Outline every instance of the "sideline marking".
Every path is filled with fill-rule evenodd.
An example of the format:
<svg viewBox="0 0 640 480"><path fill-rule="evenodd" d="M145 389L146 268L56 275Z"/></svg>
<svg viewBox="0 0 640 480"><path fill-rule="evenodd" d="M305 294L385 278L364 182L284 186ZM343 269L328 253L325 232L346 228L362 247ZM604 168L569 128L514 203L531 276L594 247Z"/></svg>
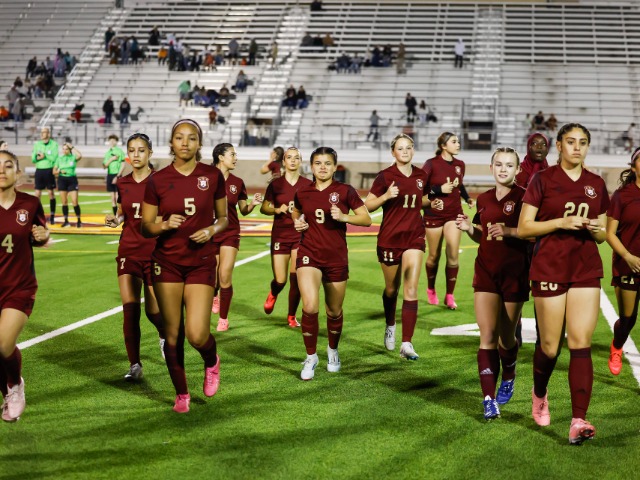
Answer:
<svg viewBox="0 0 640 480"><path fill-rule="evenodd" d="M18 344L17 347L23 350L29 347L53 338L90 324L111 316L123 311L123 306L119 306L79 321L25 341ZM266 256L270 254L270 250L267 250L242 260L235 262L234 267L237 267ZM142 298L140 302L144 302L144 298Z"/></svg>

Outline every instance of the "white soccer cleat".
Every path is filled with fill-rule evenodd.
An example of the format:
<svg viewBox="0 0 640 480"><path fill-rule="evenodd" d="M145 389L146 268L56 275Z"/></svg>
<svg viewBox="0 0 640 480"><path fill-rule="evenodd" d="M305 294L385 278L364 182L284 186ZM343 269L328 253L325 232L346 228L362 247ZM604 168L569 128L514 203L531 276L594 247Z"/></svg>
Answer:
<svg viewBox="0 0 640 480"><path fill-rule="evenodd" d="M402 358L406 358L408 360L416 360L420 357L419 356L415 351L411 342L402 342L400 350L400 355Z"/></svg>
<svg viewBox="0 0 640 480"><path fill-rule="evenodd" d="M384 343L385 346L387 350L392 351L395 349L395 333L396 325L387 325L385 330Z"/></svg>
<svg viewBox="0 0 640 480"><path fill-rule="evenodd" d="M302 380L310 380L314 378L315 369L319 361L317 353L312 355L307 355L307 357L303 363L303 368L301 372L300 376Z"/></svg>
<svg viewBox="0 0 640 480"><path fill-rule="evenodd" d="M337 349L333 349L328 346L327 349L328 360L327 367L327 371L332 373L339 372L341 367L341 363Z"/></svg>

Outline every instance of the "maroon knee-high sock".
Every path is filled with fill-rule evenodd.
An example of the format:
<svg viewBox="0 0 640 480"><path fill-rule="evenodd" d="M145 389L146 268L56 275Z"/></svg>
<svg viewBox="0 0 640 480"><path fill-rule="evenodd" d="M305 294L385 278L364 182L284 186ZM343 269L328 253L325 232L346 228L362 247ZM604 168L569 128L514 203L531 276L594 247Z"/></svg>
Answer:
<svg viewBox="0 0 640 480"><path fill-rule="evenodd" d="M328 341L329 347L333 349L337 349L339 344L343 326L343 313L341 312L336 318L327 314L327 325Z"/></svg>
<svg viewBox="0 0 640 480"><path fill-rule="evenodd" d="M628 338L630 333L636 322L637 316L628 317L620 316L619 320L616 321L614 325L614 331L613 346L618 349L621 349Z"/></svg>
<svg viewBox="0 0 640 480"><path fill-rule="evenodd" d="M297 273L290 273L289 277L290 281L290 285L288 301L289 301L288 312L288 316L295 316L300 302L300 294L297 277Z"/></svg>
<svg viewBox="0 0 640 480"><path fill-rule="evenodd" d="M220 288L220 318L227 319L230 307L232 296L233 298L233 287L232 285L226 288L224 287Z"/></svg>
<svg viewBox="0 0 640 480"><path fill-rule="evenodd" d="M208 339L202 347L193 346L200 354L205 364L205 368L209 368L215 366L217 359L217 347L215 339L210 333Z"/></svg>
<svg viewBox="0 0 640 480"><path fill-rule="evenodd" d="M140 326L141 307L140 303L134 302L123 304L123 316L124 314L123 330L125 345L130 365L141 363L140 356L140 341L141 337Z"/></svg>
<svg viewBox="0 0 640 480"><path fill-rule="evenodd" d="M302 310L301 329L307 353L309 355L315 354L317 349L317 343L319 328L318 313L309 314Z"/></svg>
<svg viewBox="0 0 640 480"><path fill-rule="evenodd" d="M446 278L446 294L453 294L456 285L459 268L458 266L449 266L447 265L445 270Z"/></svg>
<svg viewBox="0 0 640 480"><path fill-rule="evenodd" d="M427 263L425 266L428 284L428 288L431 289L435 289L436 280L438 268L438 264L431 266Z"/></svg>
<svg viewBox="0 0 640 480"><path fill-rule="evenodd" d="M477 359L478 369L483 398L487 396L493 399L495 396L496 386L500 368L500 358L498 350L494 349L479 349L477 353Z"/></svg>
<svg viewBox="0 0 640 480"><path fill-rule="evenodd" d="M163 319L161 313L152 313L146 312L147 317L156 329L160 338L165 338L164 324Z"/></svg>
<svg viewBox="0 0 640 480"><path fill-rule="evenodd" d="M383 291L382 298L386 325L389 326L395 325L396 320L397 295L393 297L387 297Z"/></svg>
<svg viewBox="0 0 640 480"><path fill-rule="evenodd" d="M585 419L591 396L593 383L593 368L590 348L583 348L581 349L570 349L569 375L568 376L571 395L572 411L572 417Z"/></svg>
<svg viewBox="0 0 640 480"><path fill-rule="evenodd" d="M418 300L412 301L404 300L402 306L401 320L402 322L402 342L411 342L417 320Z"/></svg>
<svg viewBox="0 0 640 480"><path fill-rule="evenodd" d="M282 291L286 284L286 282L284 283L278 283L275 279L273 280L272 280L270 285L271 293L273 296L277 297L281 291Z"/></svg>
<svg viewBox="0 0 640 480"><path fill-rule="evenodd" d="M175 389L176 394L187 394L188 392L184 364L184 352L180 356L176 345L171 345L167 342L165 345L165 358L170 377Z"/></svg>
<svg viewBox="0 0 640 480"><path fill-rule="evenodd" d="M534 366L533 370L534 392L538 398L542 398L546 395L548 382L557 362L557 357L550 358L543 352L541 347L537 344L534 354Z"/></svg>
<svg viewBox="0 0 640 480"><path fill-rule="evenodd" d="M2 359L2 361L6 378L6 385L10 388L21 383L22 356L21 355L20 349L16 346L13 352L9 356Z"/></svg>
<svg viewBox="0 0 640 480"><path fill-rule="evenodd" d="M0 393L1 391L3 397L7 395L8 391L7 384L7 377L5 371L4 363L4 359L0 356Z"/></svg>
<svg viewBox="0 0 640 480"><path fill-rule="evenodd" d="M510 349L505 349L501 346L498 346L498 350L502 366L502 380L511 380L515 378L516 372L517 355L519 350L519 346L517 342L516 342L515 346Z"/></svg>

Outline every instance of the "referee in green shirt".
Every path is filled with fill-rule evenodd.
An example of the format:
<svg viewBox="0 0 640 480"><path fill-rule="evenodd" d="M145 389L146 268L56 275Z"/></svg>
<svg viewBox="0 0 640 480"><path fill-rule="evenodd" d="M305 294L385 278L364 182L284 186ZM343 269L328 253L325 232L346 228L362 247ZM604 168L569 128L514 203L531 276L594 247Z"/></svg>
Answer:
<svg viewBox="0 0 640 480"><path fill-rule="evenodd" d="M49 127L43 127L40 132L41 136L41 140L35 142L32 154L32 161L35 165L35 196L40 198L42 190L47 189L50 201L50 223L52 226L55 222L56 200L54 189L56 188L55 178L53 174L53 167L58 157L59 146L57 142L51 139L51 131Z"/></svg>
<svg viewBox="0 0 640 480"><path fill-rule="evenodd" d="M117 194L116 181L126 155L122 149L117 146L119 139L117 135L113 134L108 137L110 148L105 154L103 162L103 167L107 169L106 190L111 193L112 206L113 214L116 215L117 211Z"/></svg>
<svg viewBox="0 0 640 480"><path fill-rule="evenodd" d="M82 228L81 216L81 212L78 200L79 183L76 173L77 162L82 159L82 155L79 150L69 143L65 143L62 147L62 155L59 157L54 165L54 175L57 175L58 190L60 194L62 205L62 210L64 217L64 222L62 227L70 227L68 216L69 214L68 197L70 197L76 215L77 223L77 228Z"/></svg>

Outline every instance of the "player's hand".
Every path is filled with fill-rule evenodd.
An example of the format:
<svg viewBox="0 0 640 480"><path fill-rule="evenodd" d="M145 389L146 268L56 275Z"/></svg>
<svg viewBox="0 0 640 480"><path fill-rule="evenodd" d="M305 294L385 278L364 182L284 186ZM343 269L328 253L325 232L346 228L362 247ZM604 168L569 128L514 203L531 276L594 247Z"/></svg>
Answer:
<svg viewBox="0 0 640 480"><path fill-rule="evenodd" d="M278 213L283 214L288 212L289 211L289 207L288 204L284 204L280 205L276 210L275 208L275 213Z"/></svg>
<svg viewBox="0 0 640 480"><path fill-rule="evenodd" d="M507 229L508 228L501 224L492 224L487 230L488 237L489 236L493 238L503 237L506 235Z"/></svg>
<svg viewBox="0 0 640 480"><path fill-rule="evenodd" d="M627 263L631 269L633 273L637 274L640 273L640 258L629 253L624 259Z"/></svg>
<svg viewBox="0 0 640 480"><path fill-rule="evenodd" d="M107 214L105 217L105 226L112 227L110 228L115 228L119 225L119 221L117 217L115 215L111 214Z"/></svg>
<svg viewBox="0 0 640 480"><path fill-rule="evenodd" d="M33 225L31 234L35 242L39 243L43 243L47 241L49 237L49 233L47 229L45 228L46 227Z"/></svg>
<svg viewBox="0 0 640 480"><path fill-rule="evenodd" d="M438 198L431 200L431 209L439 210L443 210L444 208L444 202L442 199Z"/></svg>
<svg viewBox="0 0 640 480"><path fill-rule="evenodd" d="M118 180L118 179L117 175L116 177L114 177L111 183L114 185L116 185Z"/></svg>
<svg viewBox="0 0 640 480"><path fill-rule="evenodd" d="M302 214L298 219L294 220L294 227L298 232L302 232L308 229L309 227L308 223L306 222L304 214Z"/></svg>
<svg viewBox="0 0 640 480"><path fill-rule="evenodd" d="M387 200L398 197L399 193L399 188L395 185L395 181L393 181L387 190L386 193Z"/></svg>
<svg viewBox="0 0 640 480"><path fill-rule="evenodd" d="M585 223L585 228L591 232L596 233L605 230L605 226L601 225L598 219L590 219L592 220L587 219L587 223Z"/></svg>
<svg viewBox="0 0 640 480"><path fill-rule="evenodd" d="M172 214L167 221L162 222L162 226L163 230L170 230L179 228L186 219L186 217L178 214Z"/></svg>
<svg viewBox="0 0 640 480"><path fill-rule="evenodd" d="M337 205L332 205L330 210L331 216L333 219L339 222L345 222L346 220L342 218L344 214L342 212Z"/></svg>
<svg viewBox="0 0 640 480"><path fill-rule="evenodd" d="M441 189L442 193L449 194L453 191L454 187L455 186L453 182L448 182L442 185L441 184Z"/></svg>
<svg viewBox="0 0 640 480"><path fill-rule="evenodd" d="M560 219L560 228L568 230L580 230L584 229L587 224L589 223L589 219L583 217L573 216L568 216Z"/></svg>
<svg viewBox="0 0 640 480"><path fill-rule="evenodd" d="M37 160L41 160L45 158L45 155L41 152L39 153L37 153L36 158Z"/></svg>
<svg viewBox="0 0 640 480"><path fill-rule="evenodd" d="M471 229L471 225L469 221L469 217L466 215L462 214L458 214L456 219L455 222L457 228L462 231L470 231Z"/></svg>
<svg viewBox="0 0 640 480"><path fill-rule="evenodd" d="M205 228L197 231L191 235L190 236L189 238L193 241L197 243L204 243L208 241L212 236L210 231L209 228Z"/></svg>
<svg viewBox="0 0 640 480"><path fill-rule="evenodd" d="M466 202L468 207L471 208L473 208L475 205L475 200L471 198L468 198L470 199Z"/></svg>
<svg viewBox="0 0 640 480"><path fill-rule="evenodd" d="M262 204L263 200L263 197L261 193L258 193L254 194L251 204L255 206Z"/></svg>

